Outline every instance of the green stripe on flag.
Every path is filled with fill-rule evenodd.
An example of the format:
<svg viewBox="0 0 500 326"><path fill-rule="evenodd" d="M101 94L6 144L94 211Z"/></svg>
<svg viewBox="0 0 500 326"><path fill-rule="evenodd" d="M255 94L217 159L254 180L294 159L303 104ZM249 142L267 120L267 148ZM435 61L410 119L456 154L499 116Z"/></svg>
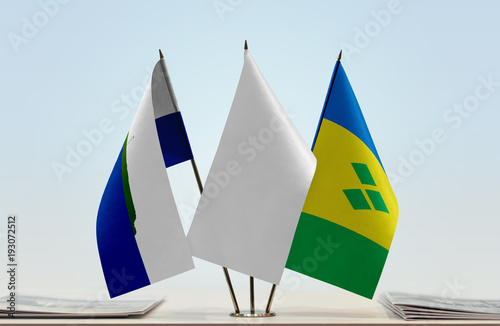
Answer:
<svg viewBox="0 0 500 326"><path fill-rule="evenodd" d="M136 218L136 214L134 206L130 189L126 158L127 156L126 154L128 138L128 133L123 146L122 155L121 169L122 173L122 180L123 184L124 194L126 205L134 235L136 234L135 222Z"/></svg>
<svg viewBox="0 0 500 326"><path fill-rule="evenodd" d="M345 289L370 299L372 298L380 277L388 254L388 250L357 233L330 221L302 212L297 228L286 265L290 269Z"/></svg>

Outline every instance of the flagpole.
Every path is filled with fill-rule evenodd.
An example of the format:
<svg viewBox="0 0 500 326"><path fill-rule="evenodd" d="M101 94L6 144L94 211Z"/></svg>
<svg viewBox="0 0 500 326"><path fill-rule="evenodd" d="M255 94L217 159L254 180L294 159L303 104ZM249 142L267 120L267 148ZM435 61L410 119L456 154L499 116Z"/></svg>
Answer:
<svg viewBox="0 0 500 326"><path fill-rule="evenodd" d="M313 143L311 147L311 150L313 150L315 145L318 134L319 131L321 126L328 103L330 95L336 76L340 62L342 53L342 49L338 56L336 66L335 64L334 70L327 93L325 102L322 111L318 125L313 141Z"/></svg>
<svg viewBox="0 0 500 326"><path fill-rule="evenodd" d="M250 315L255 315L255 305L254 286L254 277L250 275ZM247 41L246 39L244 45L244 50L246 51L248 50L248 46Z"/></svg>
<svg viewBox="0 0 500 326"><path fill-rule="evenodd" d="M262 315L270 316L274 316L275 314L270 311L276 288L276 284L273 284L268 301L266 307L265 313ZM250 312L251 314L255 314L254 300L254 279L251 275L250 278ZM247 41L246 39L244 45L244 51L248 50L248 46Z"/></svg>
<svg viewBox="0 0 500 326"><path fill-rule="evenodd" d="M270 313L272 303L274 298L275 292L277 285L275 284L273 284L266 307L265 313L268 314Z"/></svg>
<svg viewBox="0 0 500 326"><path fill-rule="evenodd" d="M255 309L255 305L254 282L254 277L250 275L249 281L250 279L250 312L243 313L239 314L231 314L231 316L240 317L270 317L275 316L275 313L270 311L275 291L276 287L276 284L273 285L268 302L266 306L265 312L260 311L256 313ZM247 52L248 48L247 40L245 40L244 46L244 50Z"/></svg>
<svg viewBox="0 0 500 326"><path fill-rule="evenodd" d="M254 287L254 277L250 276L250 314L255 314L255 304Z"/></svg>
<svg viewBox="0 0 500 326"><path fill-rule="evenodd" d="M179 109L177 101L168 72L162 51L160 48L159 52L160 56L160 63L164 77L165 77L166 85L170 95L175 112L179 112ZM230 277L227 267L222 267L223 271L233 304L236 315L240 313L240 310L236 298ZM193 169L199 190L201 195L203 191L203 185L194 157L190 160Z"/></svg>

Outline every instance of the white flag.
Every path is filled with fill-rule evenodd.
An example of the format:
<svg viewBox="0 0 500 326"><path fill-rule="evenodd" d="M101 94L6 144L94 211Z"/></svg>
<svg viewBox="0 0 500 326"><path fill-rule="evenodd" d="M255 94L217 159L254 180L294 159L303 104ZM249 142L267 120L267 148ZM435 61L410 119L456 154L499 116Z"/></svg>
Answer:
<svg viewBox="0 0 500 326"><path fill-rule="evenodd" d="M292 123L256 65L247 49L244 55L244 65L238 86L225 128L190 230L188 236L192 254L197 257L278 285L281 278L301 211L315 170L316 161L312 153Z"/></svg>

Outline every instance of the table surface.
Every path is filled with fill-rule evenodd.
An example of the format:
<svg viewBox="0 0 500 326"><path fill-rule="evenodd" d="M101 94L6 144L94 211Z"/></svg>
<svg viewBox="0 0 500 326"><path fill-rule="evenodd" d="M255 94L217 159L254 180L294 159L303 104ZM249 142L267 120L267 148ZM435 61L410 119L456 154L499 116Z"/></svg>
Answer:
<svg viewBox="0 0 500 326"><path fill-rule="evenodd" d="M177 291L167 294L163 302L146 315L123 318L90 318L68 319L57 318L49 319L33 319L9 318L0 320L0 325L37 325L41 324L60 325L78 325L82 324L101 325L190 325L213 324L231 325L250 324L269 325L267 324L284 325L302 324L313 325L440 325L477 325L481 324L500 325L500 321L443 321L439 320L405 321L386 309L376 300L370 300L345 292L332 292L299 291L283 292L277 291L272 310L276 312L276 317L244 318L229 317L232 307L228 292L217 290L212 292L207 290L199 291ZM268 293L256 293L256 309L264 309ZM248 309L248 298L243 295L238 295L240 310Z"/></svg>

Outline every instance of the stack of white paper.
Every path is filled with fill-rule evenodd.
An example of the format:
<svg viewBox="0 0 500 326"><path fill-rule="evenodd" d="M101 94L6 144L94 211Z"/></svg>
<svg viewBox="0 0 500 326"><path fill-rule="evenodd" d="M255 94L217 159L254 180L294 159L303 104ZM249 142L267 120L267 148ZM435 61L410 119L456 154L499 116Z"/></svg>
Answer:
<svg viewBox="0 0 500 326"><path fill-rule="evenodd" d="M478 320L500 320L500 300L478 300L452 299L432 296L416 295L401 293L385 293L379 300L384 306L406 320L429 319L444 319L467 320L475 319Z"/></svg>
<svg viewBox="0 0 500 326"><path fill-rule="evenodd" d="M119 298L111 300L90 300L72 298L32 296L21 296L16 299L14 318L30 317L47 318L61 317L62 318L85 318L108 317L125 317L135 315L142 315L146 313L162 302L163 297L152 297L136 299L127 299ZM0 310L0 317L10 317L11 310L2 307ZM5 296L0 298L0 302L7 302L8 297Z"/></svg>

